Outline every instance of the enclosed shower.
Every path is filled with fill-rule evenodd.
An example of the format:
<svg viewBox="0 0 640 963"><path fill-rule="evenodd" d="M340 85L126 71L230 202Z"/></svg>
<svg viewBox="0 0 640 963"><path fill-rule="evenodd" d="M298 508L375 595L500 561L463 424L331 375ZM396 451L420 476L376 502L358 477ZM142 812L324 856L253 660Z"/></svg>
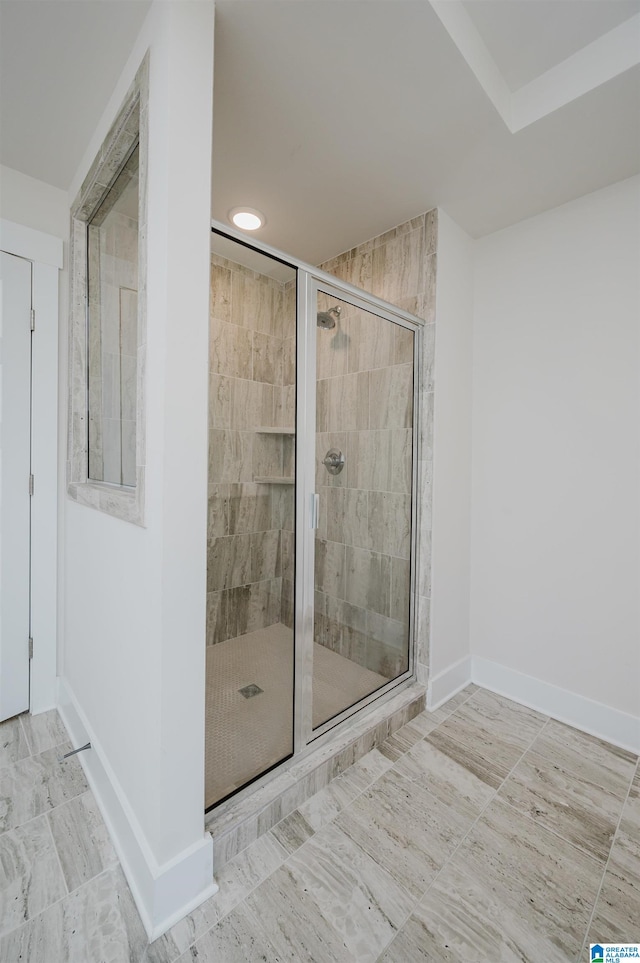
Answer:
<svg viewBox="0 0 640 963"><path fill-rule="evenodd" d="M206 698L206 809L210 809L292 757L311 751L314 742L412 677L414 631L418 364L421 323L411 316L326 275L216 230L212 232L210 322L209 463Z"/></svg>

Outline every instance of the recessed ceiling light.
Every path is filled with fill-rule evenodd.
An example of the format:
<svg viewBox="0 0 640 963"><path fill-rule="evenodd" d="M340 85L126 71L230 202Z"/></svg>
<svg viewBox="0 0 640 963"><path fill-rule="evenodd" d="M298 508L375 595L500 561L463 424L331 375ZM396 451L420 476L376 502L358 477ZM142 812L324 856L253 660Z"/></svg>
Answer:
<svg viewBox="0 0 640 963"><path fill-rule="evenodd" d="M232 209L229 213L229 219L234 225L242 230L254 231L263 226L266 222L265 216L259 211L255 209L247 207L239 207Z"/></svg>

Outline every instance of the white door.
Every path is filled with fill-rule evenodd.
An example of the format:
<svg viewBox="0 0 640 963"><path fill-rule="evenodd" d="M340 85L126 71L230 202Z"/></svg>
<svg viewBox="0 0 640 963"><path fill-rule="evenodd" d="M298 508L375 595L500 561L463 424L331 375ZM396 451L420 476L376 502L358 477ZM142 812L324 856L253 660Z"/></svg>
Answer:
<svg viewBox="0 0 640 963"><path fill-rule="evenodd" d="M31 262L0 251L0 693L0 721L29 708L30 567L30 491L29 487L31 434Z"/></svg>

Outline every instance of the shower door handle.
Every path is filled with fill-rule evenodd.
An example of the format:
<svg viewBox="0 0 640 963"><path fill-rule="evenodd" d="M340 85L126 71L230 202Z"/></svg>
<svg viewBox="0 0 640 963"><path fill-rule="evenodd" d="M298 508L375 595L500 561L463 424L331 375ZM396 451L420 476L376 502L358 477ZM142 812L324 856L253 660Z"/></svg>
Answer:
<svg viewBox="0 0 640 963"><path fill-rule="evenodd" d="M319 526L319 494L313 493L311 497L311 522L310 527L315 530L317 530Z"/></svg>

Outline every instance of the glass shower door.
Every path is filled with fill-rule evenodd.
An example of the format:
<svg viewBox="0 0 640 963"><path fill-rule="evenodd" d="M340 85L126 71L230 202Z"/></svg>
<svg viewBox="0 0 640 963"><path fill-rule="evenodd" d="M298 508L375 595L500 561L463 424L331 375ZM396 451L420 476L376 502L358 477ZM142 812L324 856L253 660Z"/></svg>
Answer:
<svg viewBox="0 0 640 963"><path fill-rule="evenodd" d="M324 287L316 295L316 436L315 489L318 507L314 557L312 720L313 735L353 706L408 673L410 666L412 507L414 443L414 329L365 307L358 299L347 300L343 292Z"/></svg>

